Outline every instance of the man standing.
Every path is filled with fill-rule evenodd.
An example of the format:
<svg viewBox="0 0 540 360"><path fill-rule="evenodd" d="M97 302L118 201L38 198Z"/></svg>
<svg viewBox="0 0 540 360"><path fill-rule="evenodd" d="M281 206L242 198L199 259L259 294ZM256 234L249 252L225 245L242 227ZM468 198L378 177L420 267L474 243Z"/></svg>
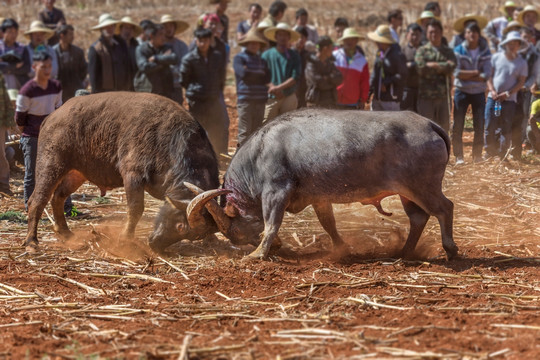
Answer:
<svg viewBox="0 0 540 360"><path fill-rule="evenodd" d="M368 38L376 43L378 50L377 56L370 81L370 91L373 95L371 106L371 110L376 111L400 111L400 101L403 95L403 90L407 74L406 60L401 52L394 39L388 25L381 25L373 32L368 33Z"/></svg>
<svg viewBox="0 0 540 360"><path fill-rule="evenodd" d="M513 1L506 1L504 5L500 9L502 16L496 18L491 20L487 25L485 29L485 33L492 45L492 49L497 52L498 46L501 41L503 37L503 32L509 22L513 20L513 16L514 12L517 7L516 3Z"/></svg>
<svg viewBox="0 0 540 360"><path fill-rule="evenodd" d="M47 45L47 40L53 36L54 32L46 27L41 21L33 21L31 24L30 29L24 33L25 37L31 41L27 46L28 51L31 55L36 52L42 51L46 51L52 59L52 70L51 77L56 79L58 75L58 59L56 53L51 46ZM30 72L30 76L34 76L31 70Z"/></svg>
<svg viewBox="0 0 540 360"><path fill-rule="evenodd" d="M11 191L9 183L10 175L10 166L6 157L5 146L5 138L7 130L15 125L13 120L14 116L14 112L5 85L3 76L0 72L0 195L5 195L12 196L13 192Z"/></svg>
<svg viewBox="0 0 540 360"><path fill-rule="evenodd" d="M296 11L296 23L292 30L298 31L298 27L303 27L307 30L307 35L306 48L310 51L315 51L315 44L317 43L319 36L316 28L312 25L308 25L308 14L307 9L301 8Z"/></svg>
<svg viewBox="0 0 540 360"><path fill-rule="evenodd" d="M131 85L129 90L133 90L133 81L138 68L137 65L136 55L135 53L137 48L139 44L135 37L139 36L142 32L142 28L136 23L128 16L122 18L119 22L117 29L117 33L124 41L126 45L128 53L129 60L128 79Z"/></svg>
<svg viewBox="0 0 540 360"><path fill-rule="evenodd" d="M535 6L531 5L527 5L519 14L517 19L519 23L533 32L536 39L536 41L540 41L540 29L538 29L534 26L539 22L540 16L540 12Z"/></svg>
<svg viewBox="0 0 540 360"><path fill-rule="evenodd" d="M395 43L399 45L400 41L400 36L399 34L401 30L403 23L403 15L402 10L398 9L396 9L389 12L387 17L388 25L390 29L393 40L394 39Z"/></svg>
<svg viewBox="0 0 540 360"><path fill-rule="evenodd" d="M244 50L234 57L233 64L235 73L237 94L238 98L237 104L238 116L238 148L242 145L248 137L262 125L266 101L268 98L268 84L271 79L270 71L266 62L259 54L261 47L267 45L266 41L259 32L253 29L238 44L244 47Z"/></svg>
<svg viewBox="0 0 540 360"><path fill-rule="evenodd" d="M343 47L334 50L333 55L335 59L335 65L341 72L343 76L343 82L337 87L338 97L338 107L348 109L359 109L363 110L368 99L369 95L369 72L367 60L360 51L357 45L359 41L363 38L354 28L348 28L344 30L343 35L337 42Z"/></svg>
<svg viewBox="0 0 540 360"><path fill-rule="evenodd" d="M484 146L486 151L484 158L496 156L503 158L510 146L511 136L512 120L516 106L517 94L524 85L528 73L526 61L518 54L519 50L525 48L526 44L520 36L519 32L510 32L505 40L499 44L503 50L493 55L491 60L492 66L492 72L487 82L489 92L486 105L485 118ZM500 137L496 138L496 132L500 128Z"/></svg>
<svg viewBox="0 0 540 360"><path fill-rule="evenodd" d="M451 76L456 66L456 59L453 51L449 47L442 44L442 39L443 29L440 21L433 19L427 24L427 38L429 42L417 50L415 58L419 75L418 113L423 116L428 118L440 125L445 131L449 132L449 126L451 83Z"/></svg>
<svg viewBox="0 0 540 360"><path fill-rule="evenodd" d="M129 91L133 86L129 79L129 66L130 62L127 48L125 43L115 32L118 22L112 18L110 14L102 14L99 19L99 24L93 27L92 30L100 31L101 35L97 41L90 46L88 54L88 71L92 93L96 93L110 91Z"/></svg>
<svg viewBox="0 0 540 360"><path fill-rule="evenodd" d="M66 20L62 11L54 6L56 0L42 0L45 8L39 12L38 17L41 22L48 28L55 33L61 26L66 24ZM58 35L53 35L48 41L48 45L52 46L56 44L59 40Z"/></svg>
<svg viewBox="0 0 540 360"><path fill-rule="evenodd" d="M408 72L402 99L400 105L400 110L407 110L417 112L418 90L418 74L415 60L416 50L420 47L422 38L422 28L417 23L413 23L408 26L406 37L407 42L403 49L403 53L405 57Z"/></svg>
<svg viewBox="0 0 540 360"><path fill-rule="evenodd" d="M264 121L269 121L282 114L296 109L298 104L298 100L295 93L297 84L302 72L300 55L295 51L289 48L289 44L296 41L300 38L300 34L290 28L288 24L280 22L277 26L266 29L264 33L265 37L271 41L275 41L276 45L263 53L262 57L267 63L270 69L271 75L271 82L269 86L269 98L266 105Z"/></svg>
<svg viewBox="0 0 540 360"><path fill-rule="evenodd" d="M174 91L173 100L182 105L184 100L182 86L180 79L180 70L182 59L189 51L186 43L175 36L184 32L189 28L189 24L187 22L175 19L170 14L164 14L160 20L160 24L164 26L165 32L165 44L169 46L177 58L177 63L170 66L173 73Z"/></svg>
<svg viewBox="0 0 540 360"><path fill-rule="evenodd" d="M237 41L239 42L243 40L251 28L253 27L256 29L259 23L262 12L262 8L260 4L256 3L252 3L249 7L249 19L239 22L237 28Z"/></svg>
<svg viewBox="0 0 540 360"><path fill-rule="evenodd" d="M135 80L135 91L149 92L167 97L173 100L174 94L173 74L170 66L177 63L177 56L168 45L165 44L165 28L161 25L157 24L147 29L145 34L149 37L149 41L145 42L137 48L136 53L137 64L139 69ZM150 84L150 89L147 88Z"/></svg>
<svg viewBox="0 0 540 360"><path fill-rule="evenodd" d="M454 119L452 131L452 142L454 155L456 158L456 165L464 164L462 137L466 114L469 106L471 106L473 121L474 136L472 154L474 162L481 161L483 142L484 116L485 110L485 94L487 87L486 81L491 74L491 54L487 42L480 43L480 36L481 29L475 22L466 26L464 33L465 41L456 47L454 51L457 61L457 66L454 73L455 78L454 83L455 87L454 102Z"/></svg>
<svg viewBox="0 0 540 360"><path fill-rule="evenodd" d="M228 7L229 0L210 0L210 4L215 6L215 12L219 18L221 24L223 28L220 39L225 43L228 44L229 21L228 17L225 13Z"/></svg>
<svg viewBox="0 0 540 360"><path fill-rule="evenodd" d="M17 38L19 29L19 25L14 19L8 18L3 21L1 26L4 36L3 40L0 40L0 69L3 73L6 86L8 90L13 89L19 90L28 80L28 73L30 72L32 59L27 47L17 42Z"/></svg>
<svg viewBox="0 0 540 360"><path fill-rule="evenodd" d="M198 29L194 32L196 47L183 58L181 68L181 83L186 89L186 97L188 101L190 112L206 131L216 153L228 153L228 124L224 116L225 110L220 98L225 82L225 71L223 54L210 46L213 35L212 31L208 29Z"/></svg>
<svg viewBox="0 0 540 360"><path fill-rule="evenodd" d="M79 89L85 88L84 82L87 74L88 66L84 56L84 51L80 48L73 45L74 37L74 28L70 25L63 25L58 29L59 43L53 47L57 55L59 62L59 66L58 79L62 86L62 102L64 103L71 98L75 96L75 92Z"/></svg>

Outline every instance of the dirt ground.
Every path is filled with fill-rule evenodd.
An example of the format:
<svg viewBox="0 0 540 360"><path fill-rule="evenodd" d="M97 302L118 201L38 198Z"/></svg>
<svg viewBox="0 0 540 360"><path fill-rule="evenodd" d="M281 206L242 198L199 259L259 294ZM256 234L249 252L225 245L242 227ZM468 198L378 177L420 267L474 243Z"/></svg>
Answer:
<svg viewBox="0 0 540 360"><path fill-rule="evenodd" d="M21 246L27 228L23 219L0 220L0 358L12 359L29 358L71 359L93 358L182 359L315 359L411 358L514 359L537 358L540 353L540 201L540 157L529 157L526 164L512 161L472 164L468 156L464 166L448 165L443 191L455 204L455 237L462 257L449 262L445 260L437 221L431 219L417 247L418 261L405 261L393 258L403 244L409 223L396 197L383 200L383 207L395 215L385 218L372 207L358 205L335 206L339 230L355 252L343 260L329 258L330 240L318 223L311 207L298 215L287 215L280 233L287 251L269 261L245 264L239 261L249 248L234 248L223 238L213 244L183 242L172 246L168 257L160 258L144 245L160 203L147 196L145 213L133 242L121 242L118 236L126 210L123 190L115 190L102 199L96 186L85 184L73 198L78 208L89 215L87 219L68 222L78 237L68 243L57 240L45 216L39 228L43 253L30 257ZM0 214L9 210L22 212L22 172L14 173L15 198L1 200ZM470 153L471 133L465 133L466 153Z"/></svg>

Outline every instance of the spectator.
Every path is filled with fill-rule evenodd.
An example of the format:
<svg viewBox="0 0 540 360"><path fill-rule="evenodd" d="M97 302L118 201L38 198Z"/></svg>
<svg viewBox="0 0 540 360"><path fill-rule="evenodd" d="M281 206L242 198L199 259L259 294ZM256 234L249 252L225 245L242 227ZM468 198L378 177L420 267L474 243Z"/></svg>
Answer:
<svg viewBox="0 0 540 360"><path fill-rule="evenodd" d="M477 24L480 29L484 29L488 21L485 17L472 14L467 14L454 22L453 28L456 33L450 42L448 46L454 49L459 45L465 40L464 32L466 27L471 24ZM481 35L480 36L479 41L482 48L489 46L486 39Z"/></svg>
<svg viewBox="0 0 540 360"><path fill-rule="evenodd" d="M532 100L532 96L531 89L536 81L539 70L540 64L539 60L540 56L535 46L536 40L534 31L527 27L522 27L520 31L520 36L527 45L526 49L519 52L519 56L523 58L527 64L527 76L525 82L520 90L516 93L516 107L512 120L512 150L511 155L517 160L521 159L522 149L522 144L526 137L526 130L530 112L530 108Z"/></svg>
<svg viewBox="0 0 540 360"><path fill-rule="evenodd" d="M39 135L40 127L44 119L62 104L62 92L60 83L56 80L51 79L52 67L52 60L48 52L42 51L34 52L32 67L34 71L34 78L27 82L21 89L17 98L15 120L22 134L20 142L24 157L25 172L24 179L24 198L25 208L28 209L28 202L34 190L35 182L35 175ZM65 200L64 209L67 216L76 217L83 215L73 206L70 196Z"/></svg>
<svg viewBox="0 0 540 360"><path fill-rule="evenodd" d="M166 45L170 46L177 58L177 64L170 65L173 73L174 87L173 101L174 100L182 105L184 100L183 96L182 85L180 79L180 68L183 57L186 56L189 51L187 44L183 41L177 38L176 36L184 32L189 28L189 24L184 21L174 19L171 15L167 14L161 17L160 22L165 28L165 33Z"/></svg>
<svg viewBox="0 0 540 360"><path fill-rule="evenodd" d="M54 6L56 0L41 0L44 5L44 9L38 13L38 19L48 28L53 32L53 36L48 39L48 45L52 46L58 43L59 39L55 32L60 28L60 26L66 24L66 20L62 11Z"/></svg>
<svg viewBox="0 0 540 360"><path fill-rule="evenodd" d="M133 84L129 82L129 57L127 48L125 43L115 32L118 22L112 18L110 14L102 14L99 19L99 24L91 29L100 32L100 37L95 43L90 46L88 54L88 71L92 93L96 93L110 91L127 91L132 88Z"/></svg>
<svg viewBox="0 0 540 360"><path fill-rule="evenodd" d="M300 56L302 70L297 82L296 89L296 95L298 103L296 108L302 108L307 106L306 99L306 94L307 88L306 79L304 71L305 70L308 58L312 55L312 51L308 51L307 46L308 32L306 28L302 26L298 26L295 31L300 34L300 38L293 44L294 48Z"/></svg>
<svg viewBox="0 0 540 360"><path fill-rule="evenodd" d="M230 0L209 0L211 5L215 5L215 13L219 18L221 24L223 28L219 38L225 43L228 44L229 21L228 17L225 13L227 9Z"/></svg>
<svg viewBox="0 0 540 360"><path fill-rule="evenodd" d="M536 153L540 153L540 100L537 100L532 103L531 107L531 111L528 123L527 132L527 137L530 143L532 148Z"/></svg>
<svg viewBox="0 0 540 360"><path fill-rule="evenodd" d="M6 156L5 145L6 134L9 128L11 128L15 125L13 120L14 118L14 113L12 105L8 95L8 91L6 88L3 75L0 72L0 194L9 196L13 196L13 192L11 191L9 183L10 173L10 166Z"/></svg>
<svg viewBox="0 0 540 360"><path fill-rule="evenodd" d="M70 25L63 25L58 29L59 43L53 47L59 60L59 65L58 80L60 81L62 88L62 102L64 103L71 98L75 96L75 92L78 90L86 87L84 83L87 75L88 66L82 49L73 45L74 37L74 28Z"/></svg>
<svg viewBox="0 0 540 360"><path fill-rule="evenodd" d="M148 37L146 36L145 31L149 28L154 26L155 25L151 20L145 19L139 23L139 25L142 30L142 31L136 39L139 45L140 45L146 41L148 41ZM173 30L172 34L173 40L174 38L174 32ZM167 28L166 30L166 37L167 35ZM163 15L162 18L163 20Z"/></svg>
<svg viewBox="0 0 540 360"><path fill-rule="evenodd" d="M337 87L338 99L338 107L350 109L354 108L363 110L368 99L369 93L369 72L367 60L357 47L358 42L364 38L353 28L347 28L338 42L342 47L333 51L333 55L335 59L335 65L341 72L343 76L343 82Z"/></svg>
<svg viewBox="0 0 540 360"><path fill-rule="evenodd" d="M33 21L31 24L30 29L24 33L25 37L31 41L27 46L28 52L32 54L39 51L43 51L47 52L50 56L52 60L52 67L51 78L56 79L58 75L58 59L56 53L52 47L47 44L47 40L54 35L53 31L48 29L41 21ZM30 70L30 76L33 77L34 73Z"/></svg>
<svg viewBox="0 0 540 360"><path fill-rule="evenodd" d="M277 26L266 29L264 33L265 37L271 41L275 41L276 45L263 53L262 57L267 63L271 72L271 83L269 87L269 98L266 105L265 112L264 121L270 121L279 115L297 109L298 101L296 94L296 88L302 72L300 55L295 51L289 48L289 43L298 41L300 37L299 33L291 29L289 25L285 23L279 23Z"/></svg>
<svg viewBox="0 0 540 360"><path fill-rule="evenodd" d="M403 53L405 57L408 73L406 82L400 107L401 110L407 110L417 112L418 92L418 74L415 59L416 52L420 45L422 37L422 29L417 23L413 23L408 26L406 37L407 42L403 49Z"/></svg>
<svg viewBox="0 0 540 360"><path fill-rule="evenodd" d="M268 15L265 19L268 19L269 21L272 25L270 26L277 26L278 23L280 23L284 16L284 14L287 8L287 4L284 2L280 0L275 0L277 1L272 2L269 8Z"/></svg>
<svg viewBox="0 0 540 360"><path fill-rule="evenodd" d="M192 50L182 59L181 72L181 83L186 89L186 96L189 106L189 110L196 120L201 124L208 134L211 143L217 153L227 153L228 139L228 125L224 116L225 109L223 107L223 103L220 99L225 81L225 71L223 54L210 46L213 35L212 31L208 29L197 29L194 34L195 36L196 47Z"/></svg>
<svg viewBox="0 0 540 360"><path fill-rule="evenodd" d="M503 31L502 41L503 39L504 41L506 37L509 32L514 31L520 31L522 27L521 23L518 22L520 21L515 20L513 20L509 22Z"/></svg>
<svg viewBox="0 0 540 360"><path fill-rule="evenodd" d="M406 60L400 49L396 44L389 26L387 25L381 25L373 32L368 33L368 38L376 43L378 51L374 68L371 74L370 85L370 91L373 95L370 108L374 111L399 111L407 74Z"/></svg>
<svg viewBox="0 0 540 360"><path fill-rule="evenodd" d="M343 35L344 30L349 27L349 23L346 18L340 17L335 20L334 25L334 29L336 33L336 39L340 39ZM339 47L339 45L336 45L335 48Z"/></svg>
<svg viewBox="0 0 540 360"><path fill-rule="evenodd" d="M425 4L424 11L428 11L432 12L435 16L435 17L440 18L441 14L441 8L439 3L437 2L429 2Z"/></svg>
<svg viewBox="0 0 540 360"><path fill-rule="evenodd" d="M249 31L254 25L256 29L259 23L262 12L262 8L260 4L256 3L249 4L249 18L239 23L237 27L237 41L239 42L243 40Z"/></svg>
<svg viewBox="0 0 540 360"><path fill-rule="evenodd" d="M119 22L117 27L116 34L120 36L124 41L126 45L129 57L128 79L131 85L129 91L134 90L133 85L133 81L138 69L136 57L136 48L140 45L136 39L142 32L142 28L136 23L128 16L122 18Z"/></svg>
<svg viewBox="0 0 540 360"><path fill-rule="evenodd" d="M423 116L428 118L440 125L445 131L449 132L449 123L451 86L450 82L452 73L456 66L456 59L452 49L442 43L442 36L443 32L442 25L438 20L432 19L427 26L427 38L429 42L418 49L415 56L419 77L418 113Z"/></svg>
<svg viewBox="0 0 540 360"><path fill-rule="evenodd" d="M319 107L332 108L336 107L338 98L336 87L343 82L343 77L341 73L336 67L334 63L335 59L332 54L333 52L333 42L331 38L327 36L322 36L317 43L317 53L309 56L305 72L307 87L306 100L311 104Z"/></svg>
<svg viewBox="0 0 540 360"><path fill-rule="evenodd" d="M424 45L430 41L427 38L427 26L432 20L436 20L440 22L440 18L436 16L430 11L423 11L420 16L417 20L416 22L422 27L423 33L423 37L421 43L423 45ZM441 40L441 41L444 46L448 46L448 42L446 38L446 37L443 36Z"/></svg>
<svg viewBox="0 0 540 360"><path fill-rule="evenodd" d="M499 44L503 50L493 55L491 60L492 66L492 72L487 82L489 92L486 107L485 118L484 147L486 151L484 155L486 159L493 156L500 156L502 159L510 146L510 142L512 123L512 119L516 106L517 94L524 85L527 75L527 64L525 60L519 56L518 52L527 46L518 32L510 32L505 40ZM500 114L496 113L495 108L496 103L500 104ZM500 128L500 137L496 138L496 133Z"/></svg>
<svg viewBox="0 0 540 360"><path fill-rule="evenodd" d="M398 9L394 9L396 10L391 10L388 14L387 19L390 30L393 38L396 44L400 44L400 34L403 24L403 14L402 10Z"/></svg>
<svg viewBox="0 0 540 360"><path fill-rule="evenodd" d="M307 50L311 52L315 51L315 44L317 43L319 36L316 27L312 25L308 25L308 14L307 9L301 8L296 11L296 23L292 30L298 31L299 28L302 27L306 29L308 35L307 36L306 46Z"/></svg>
<svg viewBox="0 0 540 360"><path fill-rule="evenodd" d="M165 43L165 30L163 25L158 24L146 30L147 36L149 40L138 47L136 51L136 55L138 70L135 80L135 91L149 92L167 97L173 100L174 96L174 80L171 65L177 64L177 56L172 50L170 46Z"/></svg>
<svg viewBox="0 0 540 360"><path fill-rule="evenodd" d="M260 53L261 48L267 46L267 42L259 32L254 29L247 33L239 43L239 45L244 46L244 50L234 57L233 64L235 73L237 94L238 99L237 103L238 117L238 148L242 145L248 137L260 127L263 121L266 101L268 98L268 88L267 84L271 81L271 75L266 61L261 58Z"/></svg>
<svg viewBox="0 0 540 360"><path fill-rule="evenodd" d="M464 164L462 137L466 113L470 105L473 118L474 137L472 153L473 161L478 162L482 160L483 135L485 106L485 94L487 87L486 81L491 74L491 54L487 42L480 42L481 36L481 30L477 23L472 22L467 25L464 32L465 41L464 41L454 49L457 65L454 74L454 83L455 87L454 102L454 110L452 134L452 146L457 165Z"/></svg>
<svg viewBox="0 0 540 360"><path fill-rule="evenodd" d="M540 41L540 30L535 27L539 20L540 16L540 12L534 5L528 5L519 13L517 21L525 27L531 30L534 34L536 41ZM532 44L535 45L537 44Z"/></svg>
<svg viewBox="0 0 540 360"><path fill-rule="evenodd" d="M484 31L491 44L494 51L498 51L498 46L502 39L504 30L510 21L514 20L513 17L514 12L517 7L514 1L506 1L504 5L500 9L502 16L491 20L487 25Z"/></svg>
<svg viewBox="0 0 540 360"><path fill-rule="evenodd" d="M3 21L1 26L4 37L0 42L0 69L3 74L7 89L18 89L28 81L28 74L31 69L31 57L27 47L21 44L16 41L18 35L19 25L14 19L8 18Z"/></svg>

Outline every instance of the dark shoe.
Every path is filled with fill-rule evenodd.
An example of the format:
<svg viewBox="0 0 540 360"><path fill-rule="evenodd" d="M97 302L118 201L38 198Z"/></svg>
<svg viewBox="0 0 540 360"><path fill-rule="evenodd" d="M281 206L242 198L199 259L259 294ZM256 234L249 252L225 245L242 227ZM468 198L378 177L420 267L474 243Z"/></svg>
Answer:
<svg viewBox="0 0 540 360"><path fill-rule="evenodd" d="M83 213L78 210L75 206L72 206L69 210L64 212L65 216L71 218L75 218L80 219L88 216L88 214Z"/></svg>

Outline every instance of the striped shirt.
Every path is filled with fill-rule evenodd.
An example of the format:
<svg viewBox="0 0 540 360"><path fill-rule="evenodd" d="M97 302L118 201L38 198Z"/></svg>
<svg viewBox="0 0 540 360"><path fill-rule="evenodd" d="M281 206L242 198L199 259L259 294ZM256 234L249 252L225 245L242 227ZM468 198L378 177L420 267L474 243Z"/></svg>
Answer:
<svg viewBox="0 0 540 360"><path fill-rule="evenodd" d="M16 105L16 113L15 118L17 125L23 127L22 136L33 137L38 137L41 124L45 118L55 110L62 105L62 91L60 83L56 80L48 80L48 85L46 89L41 88L35 80L28 81L21 89L17 98Z"/></svg>

